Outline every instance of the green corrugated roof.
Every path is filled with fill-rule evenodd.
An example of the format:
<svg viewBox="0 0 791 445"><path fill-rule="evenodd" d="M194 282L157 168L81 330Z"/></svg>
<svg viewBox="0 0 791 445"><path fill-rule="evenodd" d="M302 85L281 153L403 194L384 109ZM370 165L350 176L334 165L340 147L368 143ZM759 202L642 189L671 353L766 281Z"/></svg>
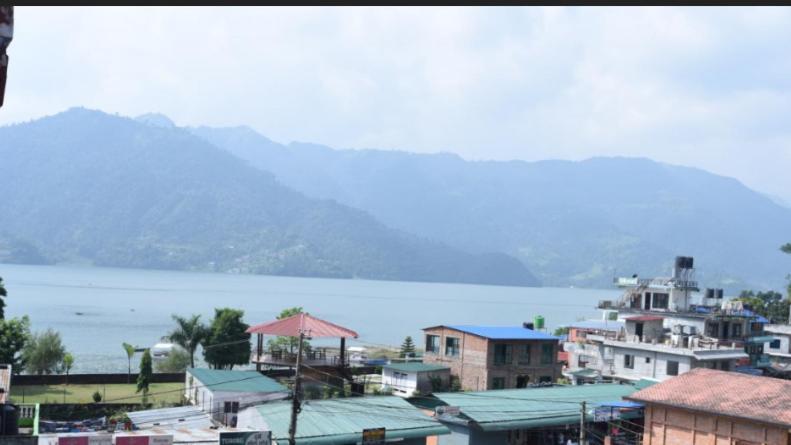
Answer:
<svg viewBox="0 0 791 445"><path fill-rule="evenodd" d="M362 440L362 433L364 429L385 427L387 440L418 438L449 433L447 428L401 398L394 396L378 396L308 401L304 402L298 418L296 439L298 445L323 445L356 443ZM291 407L291 402L276 402L259 405L256 409L272 431L273 439L287 441Z"/></svg>
<svg viewBox="0 0 791 445"><path fill-rule="evenodd" d="M219 370L203 368L190 368L186 370L204 385L213 391L246 392L261 392L265 393L282 392L288 391L288 389L276 381L255 371L245 371Z"/></svg>
<svg viewBox="0 0 791 445"><path fill-rule="evenodd" d="M561 386L552 387L472 392L438 393L433 395L450 406L458 406L463 415L474 421L485 431L496 431L533 428L568 424L579 421L582 400L588 403L586 417L592 418L594 407L599 403L617 401L637 391L634 386L626 384L593 384L591 385Z"/></svg>
<svg viewBox="0 0 791 445"><path fill-rule="evenodd" d="M443 370L449 370L449 367L435 364L428 364L420 362L408 362L406 363L393 363L383 366L383 368L392 369L403 372L425 372Z"/></svg>

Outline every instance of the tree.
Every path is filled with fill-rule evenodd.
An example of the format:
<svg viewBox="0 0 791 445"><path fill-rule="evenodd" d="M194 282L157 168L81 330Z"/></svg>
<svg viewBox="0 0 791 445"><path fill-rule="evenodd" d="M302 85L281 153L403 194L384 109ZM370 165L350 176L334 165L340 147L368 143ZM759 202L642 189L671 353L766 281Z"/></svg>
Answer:
<svg viewBox="0 0 791 445"><path fill-rule="evenodd" d="M775 291L758 292L750 291L742 291L737 299L747 305L756 313L767 318L773 323L784 323L788 321L790 301L780 293Z"/></svg>
<svg viewBox="0 0 791 445"><path fill-rule="evenodd" d="M791 254L791 243L786 243L780 248L784 253Z"/></svg>
<svg viewBox="0 0 791 445"><path fill-rule="evenodd" d="M136 351L136 348L130 344L124 342L122 345L128 357L128 374L127 383L131 383L131 361Z"/></svg>
<svg viewBox="0 0 791 445"><path fill-rule="evenodd" d="M193 315L188 318L181 317L177 315L171 316L177 325L176 329L169 335L170 340L185 349L189 355L190 359L189 363L191 367L195 368L194 356L195 352L200 344L205 340L209 333L204 324L200 322L200 315Z"/></svg>
<svg viewBox="0 0 791 445"><path fill-rule="evenodd" d="M66 352L61 340L60 334L50 328L43 332L32 335L22 351L22 359L26 370L31 373L40 375L45 374L51 374L57 371L58 367L63 361Z"/></svg>
<svg viewBox="0 0 791 445"><path fill-rule="evenodd" d="M152 365L152 360L149 349L146 349L143 353L140 363L140 369L137 380L137 388L136 392L143 392L143 404L147 403L147 397L149 390L149 386L151 382L153 372Z"/></svg>
<svg viewBox="0 0 791 445"><path fill-rule="evenodd" d="M298 350L299 340L297 337L279 336L269 340L267 343L270 348L287 349L292 355ZM293 307L282 310L281 312L276 318L279 320L287 318L304 312L302 307ZM310 349L310 345L308 341L304 339L303 348L306 351Z"/></svg>
<svg viewBox="0 0 791 445"><path fill-rule="evenodd" d="M7 296L7 291L4 285L2 277L0 277L0 319L4 319L4 315L5 305L6 307L5 299Z"/></svg>
<svg viewBox="0 0 791 445"><path fill-rule="evenodd" d="M555 329L553 335L558 337L563 335L567 335L569 332L569 327L559 327Z"/></svg>
<svg viewBox="0 0 791 445"><path fill-rule="evenodd" d="M188 352L180 348L174 348L165 360L159 361L155 364L156 371L160 373L179 373L184 372L191 363L191 358Z"/></svg>
<svg viewBox="0 0 791 445"><path fill-rule="evenodd" d="M68 379L69 373L73 366L74 362L74 358L72 354L68 352L64 354L62 362L62 368L64 371L66 375L66 384L68 384Z"/></svg>
<svg viewBox="0 0 791 445"><path fill-rule="evenodd" d="M407 336L404 340L401 346L400 353L400 357L403 358L409 357L413 357L415 353L415 347L411 336Z"/></svg>
<svg viewBox="0 0 791 445"><path fill-rule="evenodd" d="M227 308L216 308L215 316L211 323L208 336L203 345L203 352L204 358L209 365L216 369L232 369L234 365L243 365L249 363L251 351L250 336L246 331L249 326L242 320L244 314L242 310Z"/></svg>
<svg viewBox="0 0 791 445"><path fill-rule="evenodd" d="M11 364L13 372L17 373L21 372L24 367L23 361L20 353L24 348L30 337L30 322L28 316L8 320L4 319L0 319L0 363Z"/></svg>

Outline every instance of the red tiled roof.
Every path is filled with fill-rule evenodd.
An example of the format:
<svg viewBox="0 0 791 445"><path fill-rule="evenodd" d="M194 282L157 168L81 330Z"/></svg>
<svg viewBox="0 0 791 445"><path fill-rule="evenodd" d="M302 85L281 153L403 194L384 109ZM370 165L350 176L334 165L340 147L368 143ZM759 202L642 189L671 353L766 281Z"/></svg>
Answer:
<svg viewBox="0 0 791 445"><path fill-rule="evenodd" d="M663 320L664 318L660 316L646 315L640 315L642 316L637 316L629 317L625 318L625 320L630 321L656 321Z"/></svg>
<svg viewBox="0 0 791 445"><path fill-rule="evenodd" d="M358 334L354 331L349 329L317 318L305 313L300 313L287 318L266 323L258 324L247 329L247 332L253 334L266 334L284 336L298 337L302 331L309 337L315 338L320 337L346 337L357 338Z"/></svg>
<svg viewBox="0 0 791 445"><path fill-rule="evenodd" d="M652 403L722 415L791 427L791 381L779 379L701 368L696 368L684 374L646 388L625 398L631 400L647 403Z"/></svg>

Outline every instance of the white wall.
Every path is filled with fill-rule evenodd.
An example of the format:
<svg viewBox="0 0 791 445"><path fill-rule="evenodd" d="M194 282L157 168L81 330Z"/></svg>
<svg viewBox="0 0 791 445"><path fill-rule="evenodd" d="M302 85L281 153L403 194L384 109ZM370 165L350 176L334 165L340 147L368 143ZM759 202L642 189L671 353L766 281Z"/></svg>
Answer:
<svg viewBox="0 0 791 445"><path fill-rule="evenodd" d="M397 395L405 397L411 397L417 387L417 372L412 372L406 373L387 368L383 368L382 373L382 389L391 388L393 392L393 395Z"/></svg>
<svg viewBox="0 0 791 445"><path fill-rule="evenodd" d="M612 353L614 358L613 367L615 375L635 379L646 378L659 380L663 380L672 376L667 376L667 361L675 361L679 363L678 370L679 375L689 371L691 368L692 357L681 355L667 354L667 353L612 347ZM625 355L630 354L634 357L633 368L627 368L624 366L625 362ZM608 376L609 372L604 372L603 375ZM651 360L646 363L646 359Z"/></svg>
<svg viewBox="0 0 791 445"><path fill-rule="evenodd" d="M276 400L286 399L289 395L287 391L270 393L258 392L233 392L213 391L211 387L205 387L203 383L187 372L185 386L185 396L189 402L217 419L221 419L225 402L239 402L240 410L244 407ZM192 386L189 384L192 376Z"/></svg>

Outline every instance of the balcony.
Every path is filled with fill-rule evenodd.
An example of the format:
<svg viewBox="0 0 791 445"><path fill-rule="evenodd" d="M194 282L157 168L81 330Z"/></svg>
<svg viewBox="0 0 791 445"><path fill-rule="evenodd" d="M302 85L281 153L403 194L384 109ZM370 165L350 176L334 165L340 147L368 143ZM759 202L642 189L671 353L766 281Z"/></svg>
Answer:
<svg viewBox="0 0 791 445"><path fill-rule="evenodd" d="M349 365L349 358L347 354L345 363L341 363L340 350L335 348L316 348L304 352L302 363L308 366L329 366L336 367ZM252 363L274 366L292 367L296 366L297 353L282 349L275 349L273 348L259 355L254 352L251 357Z"/></svg>

